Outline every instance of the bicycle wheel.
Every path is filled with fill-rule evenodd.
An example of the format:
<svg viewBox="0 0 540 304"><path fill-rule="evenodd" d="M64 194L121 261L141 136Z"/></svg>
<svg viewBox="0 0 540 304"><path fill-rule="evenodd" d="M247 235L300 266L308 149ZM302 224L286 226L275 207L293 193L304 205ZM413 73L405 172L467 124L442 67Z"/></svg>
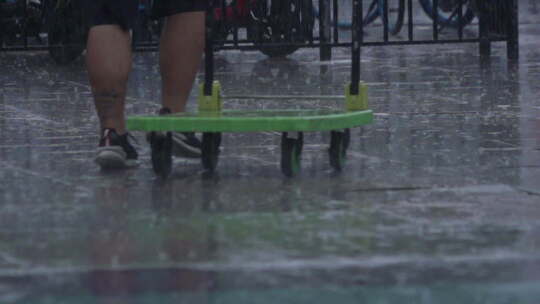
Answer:
<svg viewBox="0 0 540 304"><path fill-rule="evenodd" d="M397 35L401 30L404 24L405 8L405 0L379 0L378 4L379 14L383 20L383 22L387 22L389 27L389 33L393 35ZM388 11L387 18L389 20L385 20L385 15L384 13L386 9ZM385 4L389 7L385 9Z"/></svg>
<svg viewBox="0 0 540 304"><path fill-rule="evenodd" d="M437 12L438 19L439 23L443 26L448 26L454 28L463 27L471 23L475 16L474 12L471 6L471 1L467 0L439 0L439 6ZM434 9L433 0L419 0L420 4L427 15L431 18L433 18ZM459 2L461 1L462 4L461 9L465 11L463 12L461 20L458 15L460 7Z"/></svg>
<svg viewBox="0 0 540 304"><path fill-rule="evenodd" d="M78 2L71 1L63 5L54 5L51 9L48 31L48 45L49 53L56 63L61 64L67 64L73 61L81 55L86 47L86 41L87 27L84 22L83 11Z"/></svg>
<svg viewBox="0 0 540 304"><path fill-rule="evenodd" d="M251 7L252 11L250 15L251 20L248 26L248 36L262 53L270 57L283 57L294 53L299 47L290 44L303 43L312 39L314 23L313 7L311 0L257 0Z"/></svg>
<svg viewBox="0 0 540 304"><path fill-rule="evenodd" d="M400 32L402 28L404 23L405 9L405 0L386 0L389 2L388 17L389 31L392 35L396 35ZM363 19L363 25L366 26L372 23L379 17L384 18L384 0L372 0ZM353 24L350 22L340 22L337 27L343 27L350 28ZM316 9L315 13L318 17L319 13Z"/></svg>

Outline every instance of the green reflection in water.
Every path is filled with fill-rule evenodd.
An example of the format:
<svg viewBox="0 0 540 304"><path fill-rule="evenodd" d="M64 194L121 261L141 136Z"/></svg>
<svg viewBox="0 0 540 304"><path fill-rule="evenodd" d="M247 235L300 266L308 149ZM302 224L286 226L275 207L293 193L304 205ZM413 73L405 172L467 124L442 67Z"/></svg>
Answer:
<svg viewBox="0 0 540 304"><path fill-rule="evenodd" d="M355 303L380 303L423 304L431 303L444 304L466 303L471 304L536 304L540 298L540 281L534 282L475 284L439 284L431 286L382 286L350 287L329 286L318 288L295 288L248 290L237 289L213 292L208 291L177 293L152 293L114 297L98 297L88 294L66 297L59 296L39 297L41 299L13 302L19 304L25 303L46 304L71 303L75 304L106 303L132 303L136 304L173 303L197 303L230 304L248 303L252 304L281 303L338 303L342 304Z"/></svg>

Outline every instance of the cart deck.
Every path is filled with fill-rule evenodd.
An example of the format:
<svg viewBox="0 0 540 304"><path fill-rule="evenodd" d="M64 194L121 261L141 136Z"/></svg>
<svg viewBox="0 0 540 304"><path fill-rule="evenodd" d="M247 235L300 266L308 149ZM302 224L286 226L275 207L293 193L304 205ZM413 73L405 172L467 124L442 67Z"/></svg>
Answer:
<svg viewBox="0 0 540 304"><path fill-rule="evenodd" d="M129 118L127 123L129 130L146 131L166 131L189 132L259 132L263 131L292 132L326 131L350 128L366 125L373 121L372 110L352 111L328 109L317 109L315 110L226 110L220 112L189 112L164 116L137 116Z"/></svg>

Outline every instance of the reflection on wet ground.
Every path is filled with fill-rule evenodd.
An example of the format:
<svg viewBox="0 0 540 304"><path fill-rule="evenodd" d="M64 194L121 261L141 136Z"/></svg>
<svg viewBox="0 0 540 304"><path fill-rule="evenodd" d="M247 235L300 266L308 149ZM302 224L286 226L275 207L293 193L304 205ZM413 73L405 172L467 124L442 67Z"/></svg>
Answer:
<svg viewBox="0 0 540 304"><path fill-rule="evenodd" d="M517 63L507 63L504 45L496 45L490 62L480 62L474 45L367 48L362 56L362 78L370 86L370 102L376 118L373 125L353 130L347 169L338 175L330 170L327 157L328 134L307 134L301 175L294 179L283 178L279 170L279 134L270 132L255 134L226 134L217 175L206 177L197 161L177 159L171 180L156 180L150 167L149 150L142 133L136 133L142 162L138 169L113 173L100 172L91 160L97 143L97 122L82 60L65 67L56 66L44 53L0 54L0 181L0 303L353 303L537 303L540 278L540 110L540 53L536 27L524 25L522 37L522 59ZM226 96L253 96L228 100L225 107L236 109L329 108L339 106L340 98L291 98L277 100L253 97L257 95L340 96L349 77L349 50L336 50L331 63L317 61L318 52L307 50L296 53L287 60L269 60L256 53L222 52L217 57L217 72ZM159 84L156 53L136 54L127 107L130 114L153 113L158 108Z"/></svg>

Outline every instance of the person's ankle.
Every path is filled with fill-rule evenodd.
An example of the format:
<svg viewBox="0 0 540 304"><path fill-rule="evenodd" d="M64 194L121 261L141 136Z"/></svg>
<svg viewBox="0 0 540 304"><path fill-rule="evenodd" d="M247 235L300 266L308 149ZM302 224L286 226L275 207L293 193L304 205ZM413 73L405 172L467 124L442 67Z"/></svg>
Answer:
<svg viewBox="0 0 540 304"><path fill-rule="evenodd" d="M176 113L185 112L185 107L181 106L173 105L164 105L163 104L162 109L169 109L170 111L170 113Z"/></svg>
<svg viewBox="0 0 540 304"><path fill-rule="evenodd" d="M158 115L165 115L170 114L173 112L169 109L171 108L166 107L162 107L158 112Z"/></svg>
<svg viewBox="0 0 540 304"><path fill-rule="evenodd" d="M127 133L127 130L125 128L121 127L120 128L115 126L106 126L101 128L101 133L102 135L105 130L109 130L114 131L117 135L121 136Z"/></svg>

